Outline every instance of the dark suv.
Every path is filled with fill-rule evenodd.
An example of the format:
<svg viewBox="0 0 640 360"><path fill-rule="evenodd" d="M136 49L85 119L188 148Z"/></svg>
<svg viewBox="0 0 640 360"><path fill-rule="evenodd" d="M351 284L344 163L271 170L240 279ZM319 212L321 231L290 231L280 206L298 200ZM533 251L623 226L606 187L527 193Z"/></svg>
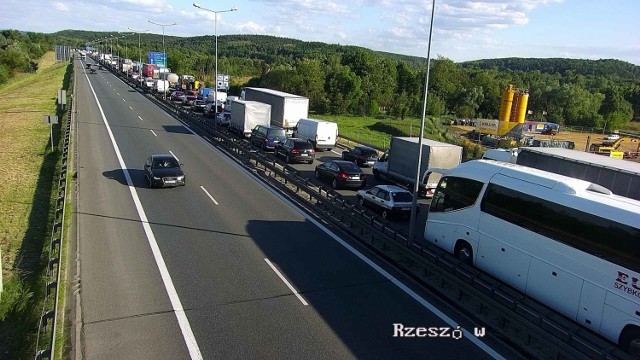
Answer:
<svg viewBox="0 0 640 360"><path fill-rule="evenodd" d="M285 130L281 128L261 125L257 125L252 131L250 138L250 142L254 145L264 150L274 150L276 144L285 140L286 140Z"/></svg>
<svg viewBox="0 0 640 360"><path fill-rule="evenodd" d="M342 159L348 161L356 162L358 166L372 166L378 159L378 154L376 150L370 147L359 145L348 151L343 151L342 155Z"/></svg>
<svg viewBox="0 0 640 360"><path fill-rule="evenodd" d="M274 152L276 156L281 156L285 158L287 163L290 163L295 161L300 162L306 162L309 164L313 163L315 156L315 150L312 142L308 140L296 138L289 138L283 142L276 144Z"/></svg>

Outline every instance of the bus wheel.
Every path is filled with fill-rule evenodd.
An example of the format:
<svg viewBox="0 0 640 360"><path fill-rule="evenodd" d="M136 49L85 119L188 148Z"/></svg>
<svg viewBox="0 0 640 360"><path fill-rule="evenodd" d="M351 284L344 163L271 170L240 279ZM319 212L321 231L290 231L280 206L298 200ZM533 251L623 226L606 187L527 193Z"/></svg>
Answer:
<svg viewBox="0 0 640 360"><path fill-rule="evenodd" d="M636 327L631 327L624 330L620 341L620 345L623 350L630 354L632 358L640 358L640 328Z"/></svg>
<svg viewBox="0 0 640 360"><path fill-rule="evenodd" d="M472 265L472 249L470 245L468 243L464 242L460 242L456 247L455 256L463 263L470 265Z"/></svg>

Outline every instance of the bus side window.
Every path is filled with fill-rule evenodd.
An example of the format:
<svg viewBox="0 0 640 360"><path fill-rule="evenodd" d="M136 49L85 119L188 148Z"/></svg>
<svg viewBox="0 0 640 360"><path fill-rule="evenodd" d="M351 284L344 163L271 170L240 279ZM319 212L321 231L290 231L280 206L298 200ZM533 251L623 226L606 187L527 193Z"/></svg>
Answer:
<svg viewBox="0 0 640 360"><path fill-rule="evenodd" d="M432 198L430 208L430 212L440 212L444 211L445 192L446 188L447 178L442 178L438 185L437 189Z"/></svg>
<svg viewBox="0 0 640 360"><path fill-rule="evenodd" d="M482 188L483 183L478 181L454 177L446 177L441 180L438 186L437 190L432 199L430 211L439 212L457 210L473 206Z"/></svg>
<svg viewBox="0 0 640 360"><path fill-rule="evenodd" d="M434 195L431 202L430 209L431 212L439 212L444 211L444 193L441 191L437 191Z"/></svg>

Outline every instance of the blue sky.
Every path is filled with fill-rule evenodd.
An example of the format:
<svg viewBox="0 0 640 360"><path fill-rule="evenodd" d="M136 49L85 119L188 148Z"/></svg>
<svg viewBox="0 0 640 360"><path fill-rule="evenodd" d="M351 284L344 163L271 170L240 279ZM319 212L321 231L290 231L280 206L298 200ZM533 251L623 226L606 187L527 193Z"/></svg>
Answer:
<svg viewBox="0 0 640 360"><path fill-rule="evenodd" d="M436 0L432 57L440 55L455 61L508 57L560 57L590 59L613 58L640 65L640 31L637 24L640 11L640 0ZM337 44L361 46L376 50L426 57L432 0L238 0L222 1L198 0L201 6L215 10L226 10L237 6L238 11L218 14L218 35L231 34L260 34ZM214 31L214 14L194 8L191 1L165 0L1 0L0 5L0 28L7 28L48 33L66 29L124 32L129 28L161 33L161 27L150 24L148 20L167 24L176 22L176 26L166 28L166 35L185 36L212 35Z"/></svg>

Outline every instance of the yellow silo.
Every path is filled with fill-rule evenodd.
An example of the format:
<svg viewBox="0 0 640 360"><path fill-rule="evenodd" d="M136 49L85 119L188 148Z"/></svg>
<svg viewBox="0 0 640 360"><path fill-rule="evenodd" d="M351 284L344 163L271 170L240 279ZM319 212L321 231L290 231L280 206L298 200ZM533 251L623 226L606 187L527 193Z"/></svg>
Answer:
<svg viewBox="0 0 640 360"><path fill-rule="evenodd" d="M529 93L523 92L520 96L518 105L517 122L518 123L523 124L527 113L527 109Z"/></svg>
<svg viewBox="0 0 640 360"><path fill-rule="evenodd" d="M513 85L509 84L506 89L502 92L501 105L500 111L498 119L500 121L509 121L515 90Z"/></svg>
<svg viewBox="0 0 640 360"><path fill-rule="evenodd" d="M505 134L509 131L509 120L511 113L515 91L514 85L509 84L506 89L502 92L501 105L500 111L498 119L499 120L498 133L501 136Z"/></svg>

